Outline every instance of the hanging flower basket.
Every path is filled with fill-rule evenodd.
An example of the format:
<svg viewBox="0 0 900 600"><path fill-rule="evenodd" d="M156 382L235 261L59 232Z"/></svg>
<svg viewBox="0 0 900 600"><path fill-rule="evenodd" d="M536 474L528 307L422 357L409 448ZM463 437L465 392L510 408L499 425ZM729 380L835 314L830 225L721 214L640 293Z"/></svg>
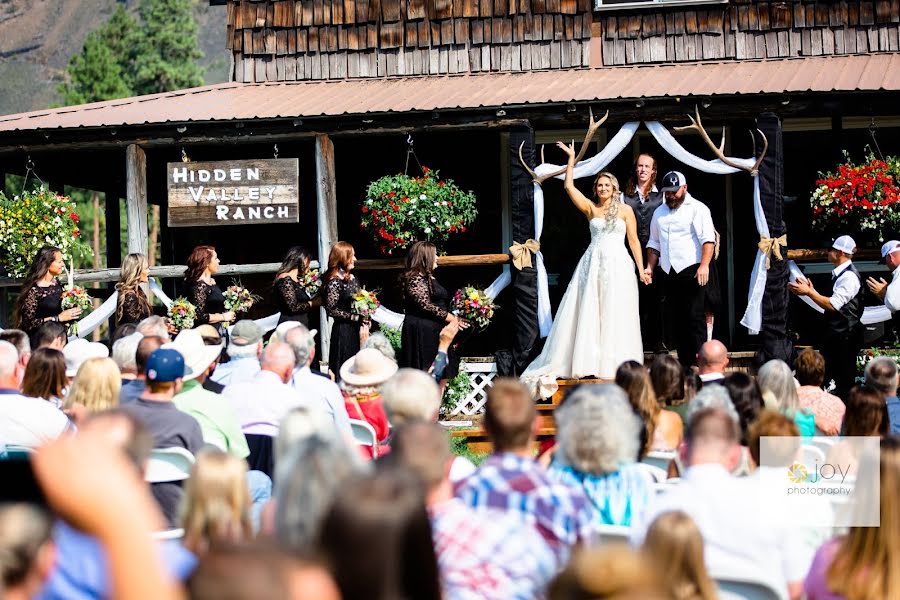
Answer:
<svg viewBox="0 0 900 600"><path fill-rule="evenodd" d="M0 191L0 263L5 264L10 277L20 278L26 275L31 262L40 248L44 246L57 246L65 257L90 257L93 253L90 247L81 241L78 217L75 204L70 197L57 194L41 186L10 198Z"/></svg>
<svg viewBox="0 0 900 600"><path fill-rule="evenodd" d="M438 171L423 167L423 177L413 177L401 174L382 177L368 185L366 197L361 208L361 228L369 232L382 254L392 254L393 250L405 248L418 239L430 241L440 247L453 234L465 232L477 217L476 200L474 193L462 191L451 179L440 179Z"/></svg>
<svg viewBox="0 0 900 600"><path fill-rule="evenodd" d="M869 150L866 160L859 164L854 164L845 150L846 163L837 166L837 172L821 174L810 200L814 228L833 234L849 234L858 235L863 239L883 241L886 232L896 231L900 222L900 157L888 156L883 160L879 159Z"/></svg>

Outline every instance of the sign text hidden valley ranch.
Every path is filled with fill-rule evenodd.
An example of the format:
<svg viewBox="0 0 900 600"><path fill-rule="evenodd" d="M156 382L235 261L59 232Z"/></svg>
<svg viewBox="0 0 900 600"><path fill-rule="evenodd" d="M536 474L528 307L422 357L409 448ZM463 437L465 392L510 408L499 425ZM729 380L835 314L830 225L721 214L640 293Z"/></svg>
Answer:
<svg viewBox="0 0 900 600"><path fill-rule="evenodd" d="M173 227L184 226L298 222L299 159L256 159L248 160L205 162L168 163L168 224Z"/></svg>

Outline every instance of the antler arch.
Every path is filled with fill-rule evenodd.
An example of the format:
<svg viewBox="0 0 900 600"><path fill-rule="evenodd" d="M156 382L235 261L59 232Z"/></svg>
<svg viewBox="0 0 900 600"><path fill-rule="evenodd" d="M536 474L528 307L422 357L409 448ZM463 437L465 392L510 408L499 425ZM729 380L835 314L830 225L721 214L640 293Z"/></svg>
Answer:
<svg viewBox="0 0 900 600"><path fill-rule="evenodd" d="M763 148L761 153L753 166L749 168L743 165L737 163L730 159L724 154L725 138L725 127L723 126L720 146L716 146L706 131L702 123L699 111L699 107L695 107L695 116L687 115L691 121L691 125L681 126L672 128L676 131L685 131L694 130L698 132L703 140L715 154L718 159L723 163L734 168L748 172L753 176L757 175L760 166L767 152L768 146L768 141L764 133L760 130L756 129L762 138L763 144ZM756 137L751 130L755 148Z"/></svg>
<svg viewBox="0 0 900 600"><path fill-rule="evenodd" d="M595 121L593 115L592 111L589 107L589 126L580 149L575 159L576 163L581 161L591 141L596 134L602 124L608 119L609 113L608 109L603 117ZM527 165L522 154L525 141L519 145L518 155L521 164L532 177L533 181L539 185L548 179L553 178L566 172L566 166L544 175L539 175ZM542 144L541 149L541 156L542 164L544 161L544 152Z"/></svg>

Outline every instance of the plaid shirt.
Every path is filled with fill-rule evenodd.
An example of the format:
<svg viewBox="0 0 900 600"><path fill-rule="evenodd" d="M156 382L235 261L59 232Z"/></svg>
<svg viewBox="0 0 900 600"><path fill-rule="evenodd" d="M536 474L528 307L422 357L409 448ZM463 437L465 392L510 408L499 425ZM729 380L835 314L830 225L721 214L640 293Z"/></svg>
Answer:
<svg viewBox="0 0 900 600"><path fill-rule="evenodd" d="M522 527L521 519L494 509L474 510L456 497L429 508L433 537L444 593L445 600L485 600L530 599L543 597L547 585L556 572L556 557L548 545L532 527Z"/></svg>
<svg viewBox="0 0 900 600"><path fill-rule="evenodd" d="M568 558L571 548L578 544L590 545L596 533L593 508L582 490L566 484L552 481L541 467L533 460L508 453L499 453L488 457L476 472L457 486L456 495L469 506L493 508L520 514L526 521L534 524L539 532L555 552L560 563L564 563Z"/></svg>

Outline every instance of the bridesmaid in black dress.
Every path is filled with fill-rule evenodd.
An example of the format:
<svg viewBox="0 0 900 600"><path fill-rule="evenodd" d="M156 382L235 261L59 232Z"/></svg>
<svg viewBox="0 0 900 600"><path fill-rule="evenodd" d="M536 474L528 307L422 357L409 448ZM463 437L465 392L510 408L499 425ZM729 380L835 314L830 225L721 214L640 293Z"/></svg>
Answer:
<svg viewBox="0 0 900 600"><path fill-rule="evenodd" d="M368 335L369 323L351 312L352 299L361 287L358 280L351 272L355 265L355 254L352 245L346 242L338 241L331 249L328 262L329 269L325 277L324 289L326 313L333 318L331 333L328 365L338 381L340 381L339 371L343 363L357 353Z"/></svg>
<svg viewBox="0 0 900 600"><path fill-rule="evenodd" d="M215 326L222 336L226 336L226 325L235 319L234 311L225 311L225 298L222 291L211 276L218 271L220 261L213 246L197 246L192 252L187 261L187 269L185 273L185 290L187 300L195 306L196 312L195 325L208 324Z"/></svg>
<svg viewBox="0 0 900 600"><path fill-rule="evenodd" d="M57 278L65 268L62 252L57 247L45 246L39 250L32 262L15 305L15 322L17 327L32 337L43 322L50 321L68 323L78 319L83 311L79 307L62 310L61 306L63 286Z"/></svg>
<svg viewBox="0 0 900 600"><path fill-rule="evenodd" d="M401 335L400 366L427 371L432 364L437 353L441 329L448 323L458 322L458 318L448 311L450 297L446 290L433 276L433 272L437 265L436 247L430 242L416 241L410 247L406 263L406 269L401 278L405 315Z"/></svg>
<svg viewBox="0 0 900 600"><path fill-rule="evenodd" d="M120 281L115 285L118 294L116 316L118 326L130 323L136 324L148 317L155 314L164 316L166 312L164 307L153 307L141 286L149 282L149 265L145 255L138 253L131 253L125 257L122 263Z"/></svg>
<svg viewBox="0 0 900 600"><path fill-rule="evenodd" d="M302 246L293 246L287 253L280 268L276 274L273 289L274 294L273 299L281 314L279 324L286 321L297 321L309 328L309 313L322 305L320 294L312 297L300 283L310 267L311 256Z"/></svg>

